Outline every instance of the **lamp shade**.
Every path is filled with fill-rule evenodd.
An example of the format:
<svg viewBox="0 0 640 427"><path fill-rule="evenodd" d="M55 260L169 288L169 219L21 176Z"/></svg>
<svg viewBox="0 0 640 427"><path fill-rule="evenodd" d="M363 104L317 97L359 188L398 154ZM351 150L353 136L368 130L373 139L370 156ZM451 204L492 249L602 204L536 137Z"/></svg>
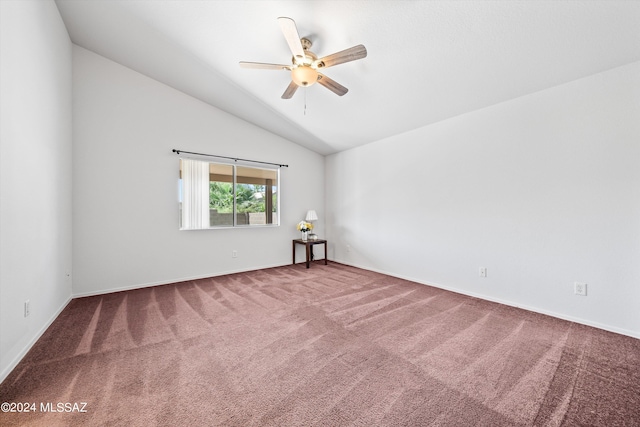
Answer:
<svg viewBox="0 0 640 427"><path fill-rule="evenodd" d="M299 86L303 86L304 87L312 85L318 80L318 72L314 69L307 65L300 65L291 71L292 80Z"/></svg>
<svg viewBox="0 0 640 427"><path fill-rule="evenodd" d="M306 215L305 221L314 221L319 219L315 210L309 210Z"/></svg>

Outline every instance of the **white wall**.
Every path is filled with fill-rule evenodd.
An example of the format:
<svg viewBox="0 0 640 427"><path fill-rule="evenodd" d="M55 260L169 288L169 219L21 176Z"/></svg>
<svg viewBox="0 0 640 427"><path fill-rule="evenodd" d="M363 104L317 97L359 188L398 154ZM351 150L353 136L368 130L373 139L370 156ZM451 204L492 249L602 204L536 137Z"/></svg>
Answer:
<svg viewBox="0 0 640 427"><path fill-rule="evenodd" d="M74 150L73 154L74 192L74 270L73 295L85 295L287 264L291 264L291 239L300 237L295 227L309 209L316 209L321 219L317 223L322 236L324 215L324 157L263 130L85 49L74 46L73 54L74 74ZM281 168L281 227L178 231L178 157L172 151L174 149L288 164L288 168ZM231 257L233 249L237 251L238 258Z"/></svg>
<svg viewBox="0 0 640 427"><path fill-rule="evenodd" d="M71 97L72 83L72 53L70 40L55 4L51 1L3 1L0 5L0 240L0 380L1 382L71 298L72 239L72 214L71 173L72 135ZM30 299L31 315L24 317L24 303Z"/></svg>
<svg viewBox="0 0 640 427"><path fill-rule="evenodd" d="M640 99L640 63L635 63L328 157L326 163L327 234L332 244L328 255L338 261L570 319L640 338ZM588 283L588 297L573 295L575 281ZM479 278L479 266L488 268L488 278Z"/></svg>

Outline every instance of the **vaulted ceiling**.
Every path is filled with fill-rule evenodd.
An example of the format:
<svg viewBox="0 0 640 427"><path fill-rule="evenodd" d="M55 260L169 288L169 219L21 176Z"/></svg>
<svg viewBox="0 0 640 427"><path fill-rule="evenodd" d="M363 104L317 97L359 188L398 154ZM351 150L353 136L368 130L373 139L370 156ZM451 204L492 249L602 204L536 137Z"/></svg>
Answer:
<svg viewBox="0 0 640 427"><path fill-rule="evenodd" d="M56 0L72 42L323 155L355 147L518 97L640 60L640 1L368 1L278 1ZM289 64L292 56L276 19L282 16L294 18L300 35L313 41L312 51L321 57L363 43L369 52L366 58L325 69L324 74L350 89L342 98L319 85L299 89L291 100L280 99L291 79L288 71L241 69L238 61L248 61Z"/></svg>

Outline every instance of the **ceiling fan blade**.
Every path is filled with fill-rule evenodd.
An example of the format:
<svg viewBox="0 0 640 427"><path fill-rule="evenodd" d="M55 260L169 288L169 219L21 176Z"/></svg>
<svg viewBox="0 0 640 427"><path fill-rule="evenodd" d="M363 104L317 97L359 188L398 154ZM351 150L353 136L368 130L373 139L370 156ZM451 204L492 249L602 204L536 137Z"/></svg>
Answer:
<svg viewBox="0 0 640 427"><path fill-rule="evenodd" d="M289 65L276 64L264 63L250 62L240 61L239 63L240 67L244 68L261 69L285 70L291 70L291 66Z"/></svg>
<svg viewBox="0 0 640 427"><path fill-rule="evenodd" d="M298 31L294 20L290 18L286 17L279 17L278 20L282 31L285 38L294 57L301 59L305 57L304 51Z"/></svg>
<svg viewBox="0 0 640 427"><path fill-rule="evenodd" d="M298 87L296 83L292 81L287 88L281 97L283 99L290 99L295 93Z"/></svg>
<svg viewBox="0 0 640 427"><path fill-rule="evenodd" d="M344 63L364 58L367 56L367 51L364 45L358 45L348 49L323 57L318 60L318 66L325 68Z"/></svg>
<svg viewBox="0 0 640 427"><path fill-rule="evenodd" d="M319 78L317 82L328 89L340 96L342 96L348 92L348 89L335 81L324 75L320 73L318 73Z"/></svg>

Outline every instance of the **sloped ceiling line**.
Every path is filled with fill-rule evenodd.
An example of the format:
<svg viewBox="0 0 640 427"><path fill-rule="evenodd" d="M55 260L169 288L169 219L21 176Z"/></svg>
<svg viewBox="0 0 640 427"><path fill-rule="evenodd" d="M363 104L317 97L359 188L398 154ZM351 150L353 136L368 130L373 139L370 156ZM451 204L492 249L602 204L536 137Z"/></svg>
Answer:
<svg viewBox="0 0 640 427"><path fill-rule="evenodd" d="M121 0L97 1L55 0L73 42L275 134L324 155L338 152L630 63L640 60L640 2L618 1L525 2L501 1L488 2L466 1L384 1L368 2L357 0L332 1L203 1L197 2ZM323 56L361 43L369 52L367 58L326 69L327 76L350 89L341 98L321 87L307 87L305 95L283 101L280 96L291 80L288 72L240 69L238 61L289 63L291 54L277 23L277 16L293 17L302 36L312 37L314 53Z"/></svg>

